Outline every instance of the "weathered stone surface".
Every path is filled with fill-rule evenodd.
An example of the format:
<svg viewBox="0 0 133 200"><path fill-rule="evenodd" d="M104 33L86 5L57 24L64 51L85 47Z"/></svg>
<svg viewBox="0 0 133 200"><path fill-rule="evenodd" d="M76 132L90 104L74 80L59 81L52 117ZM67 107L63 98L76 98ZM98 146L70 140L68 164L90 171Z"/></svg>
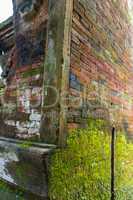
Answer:
<svg viewBox="0 0 133 200"><path fill-rule="evenodd" d="M69 83L69 79L70 57L70 43L71 31L72 13L72 9L73 1L69 0L59 0L57 1L53 0L49 0L49 17L47 43L47 48L45 60L44 74L43 97L43 117L41 127L41 135L45 141L54 143L58 143L61 147L66 143L67 121L67 104L66 100Z"/></svg>
<svg viewBox="0 0 133 200"><path fill-rule="evenodd" d="M15 140L11 139L0 138L0 178L10 184L14 185L20 189L26 192L28 192L32 194L38 195L38 199L40 197L44 199L48 199L48 171L49 161L50 155L55 148L55 146L53 145L42 144L30 143L28 144L24 141Z"/></svg>
<svg viewBox="0 0 133 200"><path fill-rule="evenodd" d="M41 106L42 94L43 76L44 66L43 64L45 55L46 37L47 28L48 8L48 1L23 1L13 0L14 14L14 21L12 21L12 18L5 22L3 26L0 27L0 46L4 43L3 51L5 54L1 56L1 63L3 70L2 76L5 80L6 84L1 86L1 92L0 96L1 102L1 107L0 112L2 125L0 131L0 135L17 138L37 139L41 138L39 133L41 118ZM40 117L35 120L33 119L33 115ZM8 36L12 42L9 44ZM13 27L13 22L15 26Z"/></svg>

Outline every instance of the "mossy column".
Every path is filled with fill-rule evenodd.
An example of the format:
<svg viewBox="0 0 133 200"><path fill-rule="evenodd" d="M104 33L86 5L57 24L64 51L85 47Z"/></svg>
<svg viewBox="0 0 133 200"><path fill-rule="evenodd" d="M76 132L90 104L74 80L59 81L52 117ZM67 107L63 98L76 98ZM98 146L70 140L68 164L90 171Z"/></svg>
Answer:
<svg viewBox="0 0 133 200"><path fill-rule="evenodd" d="M47 41L47 45L45 61L44 66L44 77L43 90L42 113L41 134L42 139L46 142L59 144L59 146L64 146L66 141L67 123L67 94L69 83L69 79L70 57L70 50L71 32L72 16L73 4L73 0L59 0L57 1L53 0L49 0L49 13L48 24Z"/></svg>

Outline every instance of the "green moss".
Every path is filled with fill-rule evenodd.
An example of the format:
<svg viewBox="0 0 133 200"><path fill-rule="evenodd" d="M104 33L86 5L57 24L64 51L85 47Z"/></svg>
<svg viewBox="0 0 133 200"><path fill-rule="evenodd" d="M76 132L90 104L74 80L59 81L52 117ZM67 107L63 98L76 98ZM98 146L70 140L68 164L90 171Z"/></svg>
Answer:
<svg viewBox="0 0 133 200"><path fill-rule="evenodd" d="M20 143L20 147L25 148L25 149L33 146L33 145L32 141L24 141L24 143L23 141L21 145Z"/></svg>
<svg viewBox="0 0 133 200"><path fill-rule="evenodd" d="M30 69L32 70L28 71L22 73L22 77L25 78L31 77L36 75L39 74L43 73L44 68L43 67L39 67L35 69Z"/></svg>
<svg viewBox="0 0 133 200"><path fill-rule="evenodd" d="M24 200L23 193L22 191L16 189L12 189L9 185L4 182L0 180L0 197L2 197L2 200Z"/></svg>
<svg viewBox="0 0 133 200"><path fill-rule="evenodd" d="M84 129L77 129L72 131L69 136L67 142L67 148L63 150L58 150L53 156L52 160L50 180L49 184L50 188L50 199L53 200L103 200L110 200L110 146L111 138L109 134L108 129L104 128L108 125L102 120L97 120L89 119L88 128ZM128 144L124 136L119 133L116 142L116 186L115 184L117 195L116 200L132 199L133 190L132 186L133 182L130 177L132 177L133 169L130 163L127 168L126 161L133 161L133 144Z"/></svg>

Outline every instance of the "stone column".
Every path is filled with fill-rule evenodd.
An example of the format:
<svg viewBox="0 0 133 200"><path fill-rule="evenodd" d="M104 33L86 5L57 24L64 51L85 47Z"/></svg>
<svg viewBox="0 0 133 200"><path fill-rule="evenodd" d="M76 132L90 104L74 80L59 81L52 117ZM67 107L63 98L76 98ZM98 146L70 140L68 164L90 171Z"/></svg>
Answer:
<svg viewBox="0 0 133 200"><path fill-rule="evenodd" d="M44 66L43 100L42 113L41 136L46 142L59 144L59 146L64 146L66 140L67 124L67 100L66 100L69 82L70 53L71 30L72 18L73 4L73 0L59 0L57 1L53 0L49 0L49 17L47 37L47 49Z"/></svg>

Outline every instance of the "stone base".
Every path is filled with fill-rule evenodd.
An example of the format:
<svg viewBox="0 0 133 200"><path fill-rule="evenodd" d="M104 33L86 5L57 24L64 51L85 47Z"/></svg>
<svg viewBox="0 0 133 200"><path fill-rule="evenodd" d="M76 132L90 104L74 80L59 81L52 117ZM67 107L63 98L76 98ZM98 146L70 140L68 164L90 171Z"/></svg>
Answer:
<svg viewBox="0 0 133 200"><path fill-rule="evenodd" d="M28 193L28 192L34 195L34 194L44 199L48 199L48 163L49 157L51 153L56 147L57 146L40 143L29 143L25 141L22 141L0 137L0 179L1 179L14 186L19 188Z"/></svg>

